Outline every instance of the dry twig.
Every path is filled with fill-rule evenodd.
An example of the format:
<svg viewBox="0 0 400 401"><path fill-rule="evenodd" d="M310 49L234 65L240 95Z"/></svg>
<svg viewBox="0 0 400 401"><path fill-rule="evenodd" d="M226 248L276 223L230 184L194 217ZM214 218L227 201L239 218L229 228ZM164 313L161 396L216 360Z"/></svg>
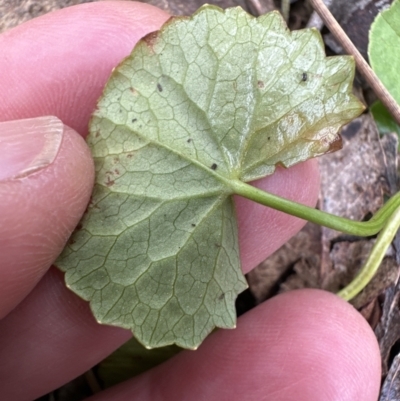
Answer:
<svg viewBox="0 0 400 401"><path fill-rule="evenodd" d="M322 0L310 0L313 7L322 19L331 32L342 46L346 52L354 57L358 69L374 91L376 95L386 107L397 123L400 125L400 107L395 100L383 85L380 80L372 69L349 38L333 16Z"/></svg>

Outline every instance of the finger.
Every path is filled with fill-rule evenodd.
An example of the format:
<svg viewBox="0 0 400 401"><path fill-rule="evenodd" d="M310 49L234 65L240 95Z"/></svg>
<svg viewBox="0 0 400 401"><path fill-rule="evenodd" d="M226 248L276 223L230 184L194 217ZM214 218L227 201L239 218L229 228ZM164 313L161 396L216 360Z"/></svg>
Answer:
<svg viewBox="0 0 400 401"><path fill-rule="evenodd" d="M263 400L286 401L298 400L317 401L376 401L379 393L380 379L380 355L375 336L362 316L350 305L331 294L316 290L298 290L278 296L252 310L239 319L238 328L233 331L221 330L209 337L196 352L185 351L155 369L91 398L90 401L123 401L134 398L145 401L172 400L207 400L254 401Z"/></svg>
<svg viewBox="0 0 400 401"><path fill-rule="evenodd" d="M23 401L31 401L71 380L91 368L113 351L116 347L129 339L132 334L125 330L97 324L94 319L87 304L77 297L65 287L62 281L61 273L56 269L52 268L23 302L0 323L0 392L2 400Z"/></svg>
<svg viewBox="0 0 400 401"><path fill-rule="evenodd" d="M87 4L62 10L31 21L1 36L0 40L3 56L0 61L0 86L3 91L3 101L0 105L0 116L4 119L11 119L48 114L53 114L82 134L86 134L88 121L92 112L112 69L129 53L138 39L147 33L157 29L168 17L164 12L142 3L120 2L101 2ZM242 261L244 272L248 271L274 251L300 229L304 222L264 207L256 206L249 201L240 200L237 208ZM316 203L319 183L316 163L312 161L286 170L281 169L273 176L259 181L257 185L280 195L312 206Z"/></svg>
<svg viewBox="0 0 400 401"><path fill-rule="evenodd" d="M94 178L93 164L89 150L81 137L71 129L65 126L55 117L41 118L0 123L0 190L0 202L1 206L0 223L0 318L6 315L15 305L19 303L36 284L53 262L63 248L69 236L81 217L89 200Z"/></svg>
<svg viewBox="0 0 400 401"><path fill-rule="evenodd" d="M154 370L110 390L92 401L116 401L130 399L134 396L140 400L176 399L245 400L273 399L277 401L294 399L334 401L376 400L379 388L380 368L379 350L373 333L363 318L348 304L331 294L315 290L302 290L283 294L266 302L239 318L237 330L219 330L210 336L197 351L185 351ZM4 398L15 401L33 399L71 379L95 364L109 353L117 343L122 343L130 336L126 330L96 325L86 304L77 298L61 284L56 270L51 270L24 302L5 318L0 328L0 391Z"/></svg>
<svg viewBox="0 0 400 401"><path fill-rule="evenodd" d="M170 17L164 12L147 4L122 1L106 1L98 3L91 3L63 9L32 20L9 31L0 36L0 46L2 53L0 64L0 87L2 91L2 102L0 102L0 119L8 120L46 115L56 115L66 124L81 134L86 135L90 116L112 70L123 58L129 55L136 42L147 33L158 29Z"/></svg>

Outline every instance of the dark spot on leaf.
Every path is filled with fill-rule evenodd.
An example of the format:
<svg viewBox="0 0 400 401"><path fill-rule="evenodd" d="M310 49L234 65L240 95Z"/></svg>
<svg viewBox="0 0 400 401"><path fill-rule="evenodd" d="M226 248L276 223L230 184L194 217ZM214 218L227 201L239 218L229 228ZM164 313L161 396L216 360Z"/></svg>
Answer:
<svg viewBox="0 0 400 401"><path fill-rule="evenodd" d="M120 175L120 173L118 169L115 169L115 173L116 175Z"/></svg>
<svg viewBox="0 0 400 401"><path fill-rule="evenodd" d="M72 245L76 243L76 241L75 240L71 238L69 241L69 244Z"/></svg>
<svg viewBox="0 0 400 401"><path fill-rule="evenodd" d="M257 84L260 89L264 88L264 82L260 80L258 80Z"/></svg>
<svg viewBox="0 0 400 401"><path fill-rule="evenodd" d="M218 248L222 247L221 246L221 244L215 243L215 246Z"/></svg>
<svg viewBox="0 0 400 401"><path fill-rule="evenodd" d="M270 137L266 138L269 140L270 140Z"/></svg>
<svg viewBox="0 0 400 401"><path fill-rule="evenodd" d="M218 164L214 163L211 165L211 169L214 170L216 170L218 166L216 165Z"/></svg>
<svg viewBox="0 0 400 401"><path fill-rule="evenodd" d="M161 85L161 84L158 83L157 86L158 91L161 92L163 91L163 89Z"/></svg>
<svg viewBox="0 0 400 401"><path fill-rule="evenodd" d="M115 184L115 181L110 179L110 177L107 177L107 181L105 183L106 186L109 187Z"/></svg>
<svg viewBox="0 0 400 401"><path fill-rule="evenodd" d="M218 298L219 300L223 300L225 296L225 295L223 292Z"/></svg>
<svg viewBox="0 0 400 401"><path fill-rule="evenodd" d="M75 230L78 231L82 229L83 228L82 224L79 224L77 225Z"/></svg>
<svg viewBox="0 0 400 401"><path fill-rule="evenodd" d="M192 222L191 226L194 227L197 225L193 223Z"/></svg>
<svg viewBox="0 0 400 401"><path fill-rule="evenodd" d="M128 155L127 153L127 158L132 158L133 156L132 152L131 154L130 152Z"/></svg>
<svg viewBox="0 0 400 401"><path fill-rule="evenodd" d="M100 135L100 132L98 131L96 131L95 136L97 139Z"/></svg>
<svg viewBox="0 0 400 401"><path fill-rule="evenodd" d="M307 81L308 77L307 73L305 72L303 72L302 75L302 80L303 82Z"/></svg>
<svg viewBox="0 0 400 401"><path fill-rule="evenodd" d="M136 92L136 90L132 87L131 86L130 90L134 95Z"/></svg>
<svg viewBox="0 0 400 401"><path fill-rule="evenodd" d="M190 137L187 141L187 143L190 143L192 140Z"/></svg>
<svg viewBox="0 0 400 401"><path fill-rule="evenodd" d="M132 124L133 123L137 121L137 118L133 118L132 120Z"/></svg>

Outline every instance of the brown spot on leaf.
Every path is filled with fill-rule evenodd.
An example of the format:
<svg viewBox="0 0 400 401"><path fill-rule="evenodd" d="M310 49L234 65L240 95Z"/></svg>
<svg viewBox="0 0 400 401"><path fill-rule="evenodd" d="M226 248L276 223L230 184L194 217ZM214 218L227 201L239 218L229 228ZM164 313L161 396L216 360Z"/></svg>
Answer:
<svg viewBox="0 0 400 401"><path fill-rule="evenodd" d="M259 80L258 80L257 84L258 88L262 89L263 87L264 89L264 85L265 86L263 81Z"/></svg>
<svg viewBox="0 0 400 401"><path fill-rule="evenodd" d="M115 184L115 181L110 179L110 177L107 177L107 181L105 183L106 186L109 187Z"/></svg>
<svg viewBox="0 0 400 401"><path fill-rule="evenodd" d="M154 52L154 47L157 42L159 34L159 31L155 31L157 32L152 32L143 37L142 41L147 45L152 52Z"/></svg>
<svg viewBox="0 0 400 401"><path fill-rule="evenodd" d="M338 150L342 149L343 145L342 141L342 137L339 135L329 144L329 148L327 152L328 153L334 152Z"/></svg>
<svg viewBox="0 0 400 401"><path fill-rule="evenodd" d="M158 83L157 86L158 91L161 92L163 91L163 86L162 88L161 84Z"/></svg>
<svg viewBox="0 0 400 401"><path fill-rule="evenodd" d="M216 165L218 164L214 163L211 165L211 169L214 170L216 170L218 166Z"/></svg>

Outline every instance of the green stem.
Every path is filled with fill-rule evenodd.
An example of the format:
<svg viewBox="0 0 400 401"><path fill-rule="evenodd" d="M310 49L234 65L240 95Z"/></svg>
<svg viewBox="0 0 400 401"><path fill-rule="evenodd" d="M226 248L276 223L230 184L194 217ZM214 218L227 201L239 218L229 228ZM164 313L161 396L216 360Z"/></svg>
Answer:
<svg viewBox="0 0 400 401"><path fill-rule="evenodd" d="M364 222L360 222L333 215L298 203L266 192L243 182L238 180L227 180L226 183L232 189L234 193L254 201L261 204L300 218L347 234L365 237L377 234L384 226L386 222L391 216L400 204L400 192L395 195L368 221Z"/></svg>
<svg viewBox="0 0 400 401"><path fill-rule="evenodd" d="M347 301L353 298L365 288L377 271L385 255L387 250L400 226L400 207L398 207L387 222L377 238L370 255L366 263L351 283L337 294L339 296Z"/></svg>
<svg viewBox="0 0 400 401"><path fill-rule="evenodd" d="M289 19L290 9L290 0L282 0L281 5L281 11L282 15L284 18L287 23Z"/></svg>

